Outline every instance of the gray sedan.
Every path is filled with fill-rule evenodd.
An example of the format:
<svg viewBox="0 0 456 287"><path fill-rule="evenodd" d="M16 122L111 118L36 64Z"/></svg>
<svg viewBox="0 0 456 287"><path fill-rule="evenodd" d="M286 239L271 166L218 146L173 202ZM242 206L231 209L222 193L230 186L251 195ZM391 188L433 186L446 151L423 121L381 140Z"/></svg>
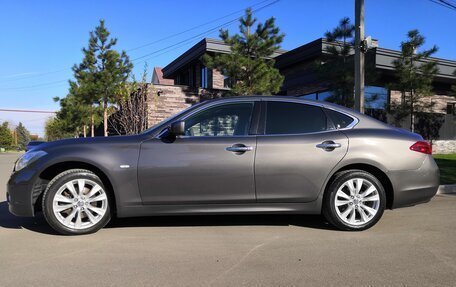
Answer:
<svg viewBox="0 0 456 287"><path fill-rule="evenodd" d="M106 225L113 216L122 217L161 215L270 213L323 214L330 223L341 230L364 230L376 224L386 208L397 208L429 201L436 193L439 183L439 171L431 155L431 146L419 135L395 128L349 109L327 103L284 97L237 97L207 101L196 105L138 135L128 136L70 139L41 144L18 159L8 184L7 195L10 211L17 216L34 216L38 211L42 211L48 223L61 234L84 234L94 232Z"/></svg>

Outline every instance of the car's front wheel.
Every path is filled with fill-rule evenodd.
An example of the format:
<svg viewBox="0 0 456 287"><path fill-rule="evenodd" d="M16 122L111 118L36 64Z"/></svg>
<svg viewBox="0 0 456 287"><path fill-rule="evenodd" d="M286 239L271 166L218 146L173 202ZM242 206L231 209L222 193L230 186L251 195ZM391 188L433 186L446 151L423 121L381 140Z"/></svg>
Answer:
<svg viewBox="0 0 456 287"><path fill-rule="evenodd" d="M378 179L370 173L360 170L349 170L337 174L328 188L324 203L323 213L327 220L339 229L352 231L368 229L377 223L381 217L384 211L386 203L386 198L384 188Z"/></svg>
<svg viewBox="0 0 456 287"><path fill-rule="evenodd" d="M110 219L110 200L103 184L99 177L90 171L81 169L72 169L64 172L56 176L48 185L43 196L42 207L45 219L53 229L62 234L71 235L76 235L92 233L97 231L106 225Z"/></svg>

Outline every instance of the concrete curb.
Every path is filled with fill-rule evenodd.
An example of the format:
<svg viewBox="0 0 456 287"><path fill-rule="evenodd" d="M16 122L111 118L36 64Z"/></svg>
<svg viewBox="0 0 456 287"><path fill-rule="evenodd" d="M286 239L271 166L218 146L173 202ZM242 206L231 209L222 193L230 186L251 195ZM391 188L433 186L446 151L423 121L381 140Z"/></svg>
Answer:
<svg viewBox="0 0 456 287"><path fill-rule="evenodd" d="M456 194L456 184L451 184L453 185L440 185L438 190L437 193L438 194Z"/></svg>

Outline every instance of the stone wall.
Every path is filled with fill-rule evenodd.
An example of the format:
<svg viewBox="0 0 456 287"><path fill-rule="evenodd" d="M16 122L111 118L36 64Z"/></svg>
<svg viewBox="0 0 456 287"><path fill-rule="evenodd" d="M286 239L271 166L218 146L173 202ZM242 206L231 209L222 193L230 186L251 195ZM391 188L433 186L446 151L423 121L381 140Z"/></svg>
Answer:
<svg viewBox="0 0 456 287"><path fill-rule="evenodd" d="M198 90L192 89L187 86L179 86L175 85L171 86L165 85L151 85L148 97L148 123L149 127L164 120L165 119L179 112L193 104L199 101Z"/></svg>
<svg viewBox="0 0 456 287"><path fill-rule="evenodd" d="M223 97L227 91L226 89L208 89L196 88L180 85L150 85L147 103L148 101L148 123L149 127L164 120L169 117L198 102L211 99Z"/></svg>
<svg viewBox="0 0 456 287"><path fill-rule="evenodd" d="M212 69L212 88L215 89L225 89L224 84L224 75L220 72L219 71L214 69L213 71Z"/></svg>
<svg viewBox="0 0 456 287"><path fill-rule="evenodd" d="M456 140L435 140L437 141L433 141L432 144L433 154L449 154L456 153Z"/></svg>
<svg viewBox="0 0 456 287"><path fill-rule="evenodd" d="M445 114L446 113L447 103L452 102L454 102L454 97L449 96L445 95L437 95L437 94L432 96L423 98L422 101L427 104L433 103L432 111L426 111L425 109L425 112L429 112ZM400 91L391 90L390 93L391 103L400 104L402 101L402 95Z"/></svg>

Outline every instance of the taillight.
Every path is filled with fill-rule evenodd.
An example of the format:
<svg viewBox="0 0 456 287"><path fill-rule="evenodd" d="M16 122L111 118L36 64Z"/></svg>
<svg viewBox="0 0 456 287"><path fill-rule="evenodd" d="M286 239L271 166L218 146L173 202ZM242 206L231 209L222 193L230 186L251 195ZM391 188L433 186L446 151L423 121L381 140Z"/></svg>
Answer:
<svg viewBox="0 0 456 287"><path fill-rule="evenodd" d="M410 147L410 150L427 154L432 154L432 147L428 142L424 141L418 141Z"/></svg>

